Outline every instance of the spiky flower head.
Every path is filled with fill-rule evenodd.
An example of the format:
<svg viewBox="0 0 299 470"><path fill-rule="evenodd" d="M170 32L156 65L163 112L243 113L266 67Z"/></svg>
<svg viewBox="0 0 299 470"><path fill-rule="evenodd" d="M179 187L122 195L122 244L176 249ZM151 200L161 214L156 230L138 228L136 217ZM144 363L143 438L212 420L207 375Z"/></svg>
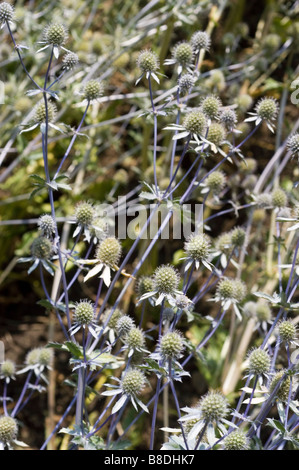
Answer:
<svg viewBox="0 0 299 470"><path fill-rule="evenodd" d="M280 188L276 188L278 189L273 190L271 194L271 197L272 205L277 208L281 208L286 206L288 201L287 195L286 195L285 191Z"/></svg>
<svg viewBox="0 0 299 470"><path fill-rule="evenodd" d="M118 320L116 324L116 330L119 335L127 334L131 329L135 327L135 323L133 319L128 315L122 315Z"/></svg>
<svg viewBox="0 0 299 470"><path fill-rule="evenodd" d="M31 246L31 252L33 257L43 260L49 260L53 252L53 247L51 242L47 237L41 236L34 240Z"/></svg>
<svg viewBox="0 0 299 470"><path fill-rule="evenodd" d="M207 140L213 144L217 146L220 146L223 141L225 140L226 136L226 131L224 127L221 123L215 122L214 122L210 124L207 137Z"/></svg>
<svg viewBox="0 0 299 470"><path fill-rule="evenodd" d="M111 267L113 267L118 264L121 255L122 249L120 241L114 237L107 237L98 244L96 255L97 259L102 263Z"/></svg>
<svg viewBox="0 0 299 470"><path fill-rule="evenodd" d="M107 308L104 312L102 320L104 324L106 322L109 328L116 330L117 326L117 323L120 318L124 316L124 312L121 309L117 308L114 310L112 314L111 313L111 308ZM109 317L110 316L110 319L108 320ZM108 321L108 323L107 323L107 319Z"/></svg>
<svg viewBox="0 0 299 470"><path fill-rule="evenodd" d="M219 115L221 105L222 105L221 101L219 97L215 95L209 95L202 100L201 105L201 109L204 114L210 119L217 119Z"/></svg>
<svg viewBox="0 0 299 470"><path fill-rule="evenodd" d="M184 73L180 78L178 83L179 89L180 94L184 95L185 94L193 87L196 81L195 77L192 74L188 73Z"/></svg>
<svg viewBox="0 0 299 470"><path fill-rule="evenodd" d="M217 295L222 299L233 299L235 294L235 284L233 279L225 278L218 283L217 288Z"/></svg>
<svg viewBox="0 0 299 470"><path fill-rule="evenodd" d="M5 360L1 365L0 375L4 378L12 378L14 375L16 371L16 366L14 362L10 360Z"/></svg>
<svg viewBox="0 0 299 470"><path fill-rule="evenodd" d="M248 110L252 105L253 101L252 97L249 94L243 93L236 98L235 102L242 113Z"/></svg>
<svg viewBox="0 0 299 470"><path fill-rule="evenodd" d="M272 207L272 197L270 193L261 193L256 196L256 203L259 208L267 208Z"/></svg>
<svg viewBox="0 0 299 470"><path fill-rule="evenodd" d="M141 70L144 73L150 72L148 73L156 72L159 68L159 59L156 53L149 50L145 50L141 52L140 53L137 59L137 65Z"/></svg>
<svg viewBox="0 0 299 470"><path fill-rule="evenodd" d="M257 302L256 307L256 315L257 319L261 322L265 321L267 322L271 320L271 314L272 316L271 309L267 303L265 302Z"/></svg>
<svg viewBox="0 0 299 470"><path fill-rule="evenodd" d="M177 290L180 278L178 273L174 267L170 265L162 265L156 269L154 274L153 281L154 288L158 293L173 294Z"/></svg>
<svg viewBox="0 0 299 470"><path fill-rule="evenodd" d="M39 347L31 350L27 353L26 357L26 361L25 361L28 366L33 366L37 365L48 366L51 364L53 357L53 350L46 348Z"/></svg>
<svg viewBox="0 0 299 470"><path fill-rule="evenodd" d="M297 132L290 136L287 141L287 147L291 152L293 157L295 157L295 156L299 158L299 133Z"/></svg>
<svg viewBox="0 0 299 470"><path fill-rule="evenodd" d="M206 394L202 399L199 405L203 419L207 422L216 422L224 418L228 415L229 409L228 401L223 394L217 391L211 391Z"/></svg>
<svg viewBox="0 0 299 470"><path fill-rule="evenodd" d="M138 369L131 369L125 373L122 379L121 384L122 389L125 394L131 396L139 395L141 393L144 388L146 383L146 379L144 373Z"/></svg>
<svg viewBox="0 0 299 470"><path fill-rule="evenodd" d="M224 110L223 110L220 115L220 122L223 124L227 131L232 131L232 129L234 129L237 123L237 116L234 110L228 108Z"/></svg>
<svg viewBox="0 0 299 470"><path fill-rule="evenodd" d="M276 100L272 98L261 98L263 99L259 100L255 107L255 110L258 117L264 120L269 121L275 120L277 117L279 108Z"/></svg>
<svg viewBox="0 0 299 470"><path fill-rule="evenodd" d="M264 350L260 348L254 348L249 355L248 362L249 363L248 367L249 373L258 376L269 373L271 365L271 360L269 354Z"/></svg>
<svg viewBox="0 0 299 470"><path fill-rule="evenodd" d="M216 249L220 251L221 253L228 254L231 252L232 248L231 232L225 232L218 237L216 241Z"/></svg>
<svg viewBox="0 0 299 470"><path fill-rule="evenodd" d="M199 50L203 49L207 51L210 49L211 42L210 37L207 32L201 31L196 31L191 37L191 44L195 53L199 53Z"/></svg>
<svg viewBox="0 0 299 470"><path fill-rule="evenodd" d="M278 384L280 382L281 382L276 392L276 396L279 400L284 402L288 401L290 389L291 381L290 376L286 375L286 371L284 370L280 370L282 371L277 372L272 379L270 384L269 391L270 395L274 392L275 388Z"/></svg>
<svg viewBox="0 0 299 470"><path fill-rule="evenodd" d="M104 89L102 82L94 79L92 79L85 84L83 90L83 98L90 102L94 101L98 99L103 95Z"/></svg>
<svg viewBox="0 0 299 470"><path fill-rule="evenodd" d="M192 134L201 135L204 133L206 126L206 118L202 111L200 109L197 109L190 111L185 117L183 121L183 127Z"/></svg>
<svg viewBox="0 0 299 470"><path fill-rule="evenodd" d="M205 234L192 234L185 243L184 249L189 257L194 260L200 261L205 260L209 257L211 244L209 237Z"/></svg>
<svg viewBox="0 0 299 470"><path fill-rule="evenodd" d="M75 216L77 224L81 225L82 226L86 226L90 225L93 221L95 215L95 211L94 207L91 203L83 201L77 204L75 210Z"/></svg>
<svg viewBox="0 0 299 470"><path fill-rule="evenodd" d="M136 327L132 327L128 332L124 340L125 343L128 348L129 349L133 350L143 348L145 344L145 337L143 332L140 328Z"/></svg>
<svg viewBox="0 0 299 470"><path fill-rule="evenodd" d="M94 308L90 300L80 300L80 301L76 306L74 312L74 319L76 323L82 326L84 325L88 325L93 322L94 318Z"/></svg>
<svg viewBox="0 0 299 470"><path fill-rule="evenodd" d="M1 442L6 444L11 442L15 440L17 436L18 428L17 421L13 418L9 416L1 416L0 419L0 440Z"/></svg>
<svg viewBox="0 0 299 470"><path fill-rule="evenodd" d="M3 24L7 22L11 22L13 18L14 14L14 10L13 6L9 3L5 2L2 2L0 5L0 24Z"/></svg>
<svg viewBox="0 0 299 470"><path fill-rule="evenodd" d="M49 45L58 46L62 46L67 41L68 37L68 33L67 28L62 24L56 23L52 23L46 27L43 34L43 42Z"/></svg>
<svg viewBox="0 0 299 470"><path fill-rule="evenodd" d="M234 287L234 291L233 298L238 302L242 302L246 296L247 292L247 288L245 283L242 281L238 279L234 279L236 280L233 280Z"/></svg>
<svg viewBox="0 0 299 470"><path fill-rule="evenodd" d="M249 448L249 440L244 431L238 429L233 431L229 434L227 436L224 440L224 449L229 451L232 450L248 450Z"/></svg>
<svg viewBox="0 0 299 470"><path fill-rule="evenodd" d="M77 54L73 52L69 52L63 56L63 67L68 70L71 70L78 66L79 61L79 58Z"/></svg>
<svg viewBox="0 0 299 470"><path fill-rule="evenodd" d="M286 343L290 343L296 340L297 335L297 331L296 326L292 321L288 320L284 320L279 323L278 328L278 333L281 340L282 341Z"/></svg>
<svg viewBox="0 0 299 470"><path fill-rule="evenodd" d="M219 194L224 188L226 183L226 177L224 173L218 170L214 171L207 177L205 181L205 185L215 194Z"/></svg>
<svg viewBox="0 0 299 470"><path fill-rule="evenodd" d="M188 309L192 309L193 304L189 297L184 294L181 294L177 296L175 302L176 307L183 310Z"/></svg>
<svg viewBox="0 0 299 470"><path fill-rule="evenodd" d="M56 225L54 220L52 216L50 215L46 214L39 217L38 224L39 229L41 232L43 236L50 237L55 233L55 229Z"/></svg>
<svg viewBox="0 0 299 470"><path fill-rule="evenodd" d="M39 355L38 363L43 366L50 366L53 360L54 354L53 355L53 350L48 348L40 348Z"/></svg>
<svg viewBox="0 0 299 470"><path fill-rule="evenodd" d="M231 241L234 246L238 247L242 247L244 244L246 236L246 234L245 230L240 227L237 227L233 229L231 233Z"/></svg>
<svg viewBox="0 0 299 470"><path fill-rule="evenodd" d="M99 240L101 240L107 237L109 229L107 221L103 217L99 217L95 216L96 217L92 220L92 224L89 228L90 233L92 237L94 237Z"/></svg>
<svg viewBox="0 0 299 470"><path fill-rule="evenodd" d="M172 54L174 59L179 65L183 67L187 67L192 63L193 57L193 49L190 43L185 41L183 41L175 46L175 47Z"/></svg>
<svg viewBox="0 0 299 470"><path fill-rule="evenodd" d="M180 332L176 331L170 331L163 335L160 340L160 351L163 358L168 359L176 359L180 357L184 349L184 341L182 336Z"/></svg>
<svg viewBox="0 0 299 470"><path fill-rule="evenodd" d="M138 281L137 286L137 290L140 297L145 294L149 293L149 292L153 291L153 278L150 276L142 276Z"/></svg>
<svg viewBox="0 0 299 470"><path fill-rule="evenodd" d="M34 109L33 120L36 124L42 124L46 122L48 117L48 122L52 122L55 120L56 114L56 106L52 103L48 101L47 106L47 108L44 101L41 101L36 105Z"/></svg>

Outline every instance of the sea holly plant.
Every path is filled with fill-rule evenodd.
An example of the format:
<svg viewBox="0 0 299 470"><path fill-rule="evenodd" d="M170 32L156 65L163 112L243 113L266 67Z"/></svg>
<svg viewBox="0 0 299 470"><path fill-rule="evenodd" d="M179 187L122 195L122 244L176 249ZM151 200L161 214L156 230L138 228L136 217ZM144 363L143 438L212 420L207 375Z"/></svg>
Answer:
<svg viewBox="0 0 299 470"><path fill-rule="evenodd" d="M11 229L10 243L3 237L4 250L13 255L0 274L0 285L9 275L8 299L30 291L21 309L26 324L30 299L39 297L32 310L43 328L43 343L32 344L21 365L8 356L1 364L0 449L21 449L23 434L33 449L108 450L137 449L150 450L277 450L298 448L299 407L298 402L298 250L299 200L294 179L298 172L298 122L288 96L298 40L298 25L295 19L295 2L273 4L275 22L265 22L248 6L258 30L235 20L242 17L243 8L235 14L229 2L148 2L143 6L113 4L109 13L94 1L94 6L46 1L16 8L9 2L0 2L0 25L4 40L0 44L1 70L7 79L8 103L1 104L0 122L4 140L0 147L0 180L7 198L0 224ZM39 422L49 413L44 431L35 435L31 422ZM11 296L10 286L24 274L26 282L20 282L20 294ZM48 398L35 407L34 397L48 393ZM14 252L11 247L22 232L22 241ZM17 44L25 39L29 47ZM49 402L49 410L39 408Z"/></svg>

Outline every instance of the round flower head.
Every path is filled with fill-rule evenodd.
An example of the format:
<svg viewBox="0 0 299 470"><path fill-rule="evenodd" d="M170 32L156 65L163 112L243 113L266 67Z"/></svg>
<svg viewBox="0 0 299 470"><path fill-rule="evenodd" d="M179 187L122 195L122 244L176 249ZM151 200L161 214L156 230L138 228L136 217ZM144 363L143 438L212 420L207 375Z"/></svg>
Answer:
<svg viewBox="0 0 299 470"><path fill-rule="evenodd" d="M273 121L275 121L277 117L279 108L278 104L276 100L272 98L263 98L258 101L255 107L255 113L248 113L252 116L248 118L244 121L255 121L255 124L258 125L263 121L265 121L270 131L274 133Z"/></svg>
<svg viewBox="0 0 299 470"><path fill-rule="evenodd" d="M208 236L204 234L192 234L185 243L184 248L186 252L188 257L189 257L195 261L200 261L205 260L209 257L211 244L210 245L210 240Z"/></svg>
<svg viewBox="0 0 299 470"><path fill-rule="evenodd" d="M207 87L213 90L215 89L219 92L223 90L225 87L225 77L222 71L220 70L212 70L209 77L206 81L205 83Z"/></svg>
<svg viewBox="0 0 299 470"><path fill-rule="evenodd" d="M269 391L270 396L274 391L279 382L280 382L280 384L277 391L275 396L281 401L284 402L288 401L290 389L291 381L290 376L286 375L286 371L285 370L281 370L275 374L270 384Z"/></svg>
<svg viewBox="0 0 299 470"><path fill-rule="evenodd" d="M253 100L251 96L245 93L242 93L237 97L235 101L237 105L241 112L245 112L246 111L252 106L253 102Z"/></svg>
<svg viewBox="0 0 299 470"><path fill-rule="evenodd" d="M153 280L154 290L160 293L173 294L177 290L179 282L179 275L175 268L169 265L164 265L157 268L154 274Z"/></svg>
<svg viewBox="0 0 299 470"><path fill-rule="evenodd" d="M179 332L175 331L171 331L163 335L160 340L160 350L161 354L164 359L178 359L181 355L184 349L184 342L182 336Z"/></svg>
<svg viewBox="0 0 299 470"><path fill-rule="evenodd" d="M111 329L116 330L117 326L117 323L120 318L124 316L124 314L122 310L118 308L116 308L113 312L111 316L110 317L111 312L111 308L107 308L109 309L106 309L103 315L102 321L105 325L107 323L107 326ZM108 319L109 317L109 321Z"/></svg>
<svg viewBox="0 0 299 470"><path fill-rule="evenodd" d="M247 288L245 283L242 281L238 279L236 279L233 281L234 287L234 291L233 298L239 302L242 302L246 296L247 292Z"/></svg>
<svg viewBox="0 0 299 470"><path fill-rule="evenodd" d="M279 323L278 327L278 331L279 337L282 342L289 343L296 341L297 333L296 325L295 325L289 320L284 320Z"/></svg>
<svg viewBox="0 0 299 470"><path fill-rule="evenodd" d="M14 362L10 360L6 360L1 364L0 375L2 378L9 379L14 377L16 370L16 366Z"/></svg>
<svg viewBox="0 0 299 470"><path fill-rule="evenodd" d="M191 310L193 306L193 304L191 300L185 294L181 294L176 297L175 306L179 309L186 310Z"/></svg>
<svg viewBox="0 0 299 470"><path fill-rule="evenodd" d="M127 333L133 328L135 327L135 324L133 319L128 315L123 315L123 316L119 318L116 324L116 330L118 334L120 336Z"/></svg>
<svg viewBox="0 0 299 470"><path fill-rule="evenodd" d="M92 204L88 202L82 202L78 203L75 209L75 216L77 224L81 225L82 226L87 226L91 224L92 224L95 214L95 210Z"/></svg>
<svg viewBox="0 0 299 470"><path fill-rule="evenodd" d="M295 133L288 138L287 145L288 150L291 151L293 157L295 157L295 156L299 158L299 132Z"/></svg>
<svg viewBox="0 0 299 470"><path fill-rule="evenodd" d="M145 343L145 339L143 331L140 328L136 327L132 327L128 332L124 340L125 343L129 350L142 350L144 347Z"/></svg>
<svg viewBox="0 0 299 470"><path fill-rule="evenodd" d="M189 73L186 73L182 75L178 82L179 90L180 94L184 95L185 94L194 86L196 80L194 76L193 75Z"/></svg>
<svg viewBox="0 0 299 470"><path fill-rule="evenodd" d="M226 183L226 178L223 172L219 171L215 170L217 171L213 171L206 179L205 182L205 186L211 191L215 194L219 194L224 188Z"/></svg>
<svg viewBox="0 0 299 470"><path fill-rule="evenodd" d="M40 236L34 240L31 246L31 252L33 257L43 260L47 260L51 257L53 250L52 244L50 240L44 236Z"/></svg>
<svg viewBox="0 0 299 470"><path fill-rule="evenodd" d="M220 115L220 122L223 124L227 131L232 131L235 127L237 123L237 116L234 110L228 108L224 110L223 110Z"/></svg>
<svg viewBox="0 0 299 470"><path fill-rule="evenodd" d="M40 216L38 223L39 230L40 230L42 235L47 237L51 237L55 232L55 226L56 228L55 222L52 216L47 214Z"/></svg>
<svg viewBox="0 0 299 470"><path fill-rule="evenodd" d="M257 114L261 119L270 120L268 121L274 120L276 119L278 112L278 105L275 99L271 98L262 98L257 104L255 108Z"/></svg>
<svg viewBox="0 0 299 470"><path fill-rule="evenodd" d="M183 41L175 46L175 47L172 54L173 58L174 61L179 64L179 66L183 67L187 67L192 64L193 56L193 49L190 43Z"/></svg>
<svg viewBox="0 0 299 470"><path fill-rule="evenodd" d="M159 59L156 53L153 52L149 50L141 51L137 59L137 65L141 70L144 73L149 73L156 72L159 68Z"/></svg>
<svg viewBox="0 0 299 470"><path fill-rule="evenodd" d="M219 298L224 299L232 299L234 298L235 290L235 285L234 280L228 278L224 278L218 283L217 288L217 294Z"/></svg>
<svg viewBox="0 0 299 470"><path fill-rule="evenodd" d="M138 293L140 297L145 294L149 293L149 292L153 291L153 278L150 276L143 276L138 280L137 289Z"/></svg>
<svg viewBox="0 0 299 470"><path fill-rule="evenodd" d="M52 23L45 28L43 35L43 42L49 45L58 46L62 46L67 41L68 37L68 32L66 27L62 24L56 23Z"/></svg>
<svg viewBox="0 0 299 470"><path fill-rule="evenodd" d="M170 323L173 319L175 315L173 308L169 307L167 307L163 309L163 315L162 313L163 319L164 324L166 322Z"/></svg>
<svg viewBox="0 0 299 470"><path fill-rule="evenodd" d="M204 114L210 119L217 119L219 115L221 105L222 105L220 98L217 96L211 95L204 98L201 103L201 109Z"/></svg>
<svg viewBox="0 0 299 470"><path fill-rule="evenodd" d="M273 190L271 194L271 197L272 205L277 208L281 208L286 206L288 201L288 199L286 193L280 188L276 188L278 189Z"/></svg>
<svg viewBox="0 0 299 470"><path fill-rule="evenodd" d="M216 146L220 146L223 141L226 137L226 131L223 125L222 124L213 122L209 127L207 138L207 140Z"/></svg>
<svg viewBox="0 0 299 470"><path fill-rule="evenodd" d="M183 127L190 133L194 135L202 135L204 132L207 124L205 115L199 109L195 109L187 114L184 119L183 122Z"/></svg>
<svg viewBox="0 0 299 470"><path fill-rule="evenodd" d="M248 450L249 448L249 439L247 438L246 433L241 430L238 429L233 431L229 434L227 436L224 440L224 449L229 451L232 450Z"/></svg>
<svg viewBox="0 0 299 470"><path fill-rule="evenodd" d="M48 348L40 348L39 353L38 363L43 366L49 367L51 364L53 360L54 354L53 355L53 350Z"/></svg>
<svg viewBox="0 0 299 470"><path fill-rule="evenodd" d="M26 364L31 366L35 365L39 363L40 352L40 348L35 348L33 349L27 353L25 362Z"/></svg>
<svg viewBox="0 0 299 470"><path fill-rule="evenodd" d="M103 94L104 89L103 88L103 84L99 81L94 79L89 81L84 85L83 92L83 97L89 102L91 102L96 100L100 98Z"/></svg>
<svg viewBox="0 0 299 470"><path fill-rule="evenodd" d="M85 325L89 325L94 319L94 308L92 304L89 300L82 300L76 305L74 313L74 319L76 323L82 326Z"/></svg>
<svg viewBox="0 0 299 470"><path fill-rule="evenodd" d="M255 348L250 354L248 359L249 363L248 367L249 373L253 375L258 376L266 374L266 375L269 373L271 365L271 360L269 354L265 351L260 348Z"/></svg>
<svg viewBox="0 0 299 470"><path fill-rule="evenodd" d="M113 267L118 264L121 255L122 249L121 244L117 238L113 237L108 237L100 242L97 248L96 256L98 260L102 263L111 267Z"/></svg>
<svg viewBox="0 0 299 470"><path fill-rule="evenodd" d="M79 58L77 54L72 52L68 52L63 58L63 67L68 70L71 70L78 66L79 61Z"/></svg>
<svg viewBox="0 0 299 470"><path fill-rule="evenodd" d="M126 395L133 396L138 395L141 393L144 388L146 383L146 379L144 373L138 369L131 369L125 373L121 381L121 386L123 391Z"/></svg>
<svg viewBox="0 0 299 470"><path fill-rule="evenodd" d="M46 122L48 116L48 121L52 123L55 119L56 115L56 106L50 102L47 103L47 110L44 101L42 101L36 105L34 109L33 121L37 124L42 124Z"/></svg>
<svg viewBox="0 0 299 470"><path fill-rule="evenodd" d="M256 311L255 311L258 321L263 322L269 322L271 319L271 314L272 316L271 310L268 304L264 302L257 302L256 307Z"/></svg>
<svg viewBox="0 0 299 470"><path fill-rule="evenodd" d="M246 233L241 227L237 227L233 229L231 233L231 241L233 245L237 247L241 247L243 246L245 241Z"/></svg>
<svg viewBox="0 0 299 470"><path fill-rule="evenodd" d="M100 241L107 237L108 233L108 224L106 220L104 218L100 217L95 217L92 222L92 224L89 228L90 233L91 235L94 239L94 244L98 240Z"/></svg>
<svg viewBox="0 0 299 470"><path fill-rule="evenodd" d="M268 208L272 207L272 198L271 194L267 193L260 193L262 194L258 194L255 199L256 201L257 206L260 208Z"/></svg>
<svg viewBox="0 0 299 470"><path fill-rule="evenodd" d="M9 416L1 416L0 419L0 442L5 443L3 444L8 444L15 440L17 436L18 428L18 427L17 423L15 419Z"/></svg>
<svg viewBox="0 0 299 470"><path fill-rule="evenodd" d="M9 3L5 2L2 2L0 5L0 24L4 24L7 22L11 22L13 18L14 14L14 10L13 6Z"/></svg>
<svg viewBox="0 0 299 470"><path fill-rule="evenodd" d="M267 53L271 54L276 51L279 47L281 43L281 39L279 35L274 33L270 33L272 34L268 34L264 39L263 44L264 49Z"/></svg>
<svg viewBox="0 0 299 470"><path fill-rule="evenodd" d="M229 410L228 403L227 399L219 392L215 391L211 391L204 397L202 399L199 405L203 419L207 422L216 422L224 418L228 415Z"/></svg>
<svg viewBox="0 0 299 470"><path fill-rule="evenodd" d="M195 53L197 54L201 49L208 51L210 47L211 42L210 37L206 32L202 31L197 31L192 35L191 40L191 44Z"/></svg>
<svg viewBox="0 0 299 470"><path fill-rule="evenodd" d="M216 241L216 249L221 253L223 253L227 255L231 253L232 249L232 243L231 236L231 232L227 232L220 235Z"/></svg>

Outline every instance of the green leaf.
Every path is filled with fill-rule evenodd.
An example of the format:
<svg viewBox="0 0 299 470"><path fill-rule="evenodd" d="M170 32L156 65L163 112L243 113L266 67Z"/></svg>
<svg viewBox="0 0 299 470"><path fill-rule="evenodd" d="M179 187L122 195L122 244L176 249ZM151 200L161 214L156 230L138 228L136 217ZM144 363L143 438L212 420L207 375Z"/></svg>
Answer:
<svg viewBox="0 0 299 470"><path fill-rule="evenodd" d="M284 426L279 420L267 418L268 422L268 425L275 429L280 433L284 435L286 432L286 430Z"/></svg>

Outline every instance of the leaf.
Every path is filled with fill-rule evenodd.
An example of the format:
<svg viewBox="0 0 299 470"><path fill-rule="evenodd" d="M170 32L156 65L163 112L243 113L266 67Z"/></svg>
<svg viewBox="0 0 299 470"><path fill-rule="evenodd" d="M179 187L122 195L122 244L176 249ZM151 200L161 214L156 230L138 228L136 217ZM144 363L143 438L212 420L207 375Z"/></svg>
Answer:
<svg viewBox="0 0 299 470"><path fill-rule="evenodd" d="M268 422L268 425L275 429L280 433L284 434L286 431L286 430L282 423L279 421L275 419L271 418L267 418Z"/></svg>
<svg viewBox="0 0 299 470"><path fill-rule="evenodd" d="M74 357L78 359L82 357L82 347L80 347L74 343L70 341L66 341L64 344L67 349L72 355Z"/></svg>

